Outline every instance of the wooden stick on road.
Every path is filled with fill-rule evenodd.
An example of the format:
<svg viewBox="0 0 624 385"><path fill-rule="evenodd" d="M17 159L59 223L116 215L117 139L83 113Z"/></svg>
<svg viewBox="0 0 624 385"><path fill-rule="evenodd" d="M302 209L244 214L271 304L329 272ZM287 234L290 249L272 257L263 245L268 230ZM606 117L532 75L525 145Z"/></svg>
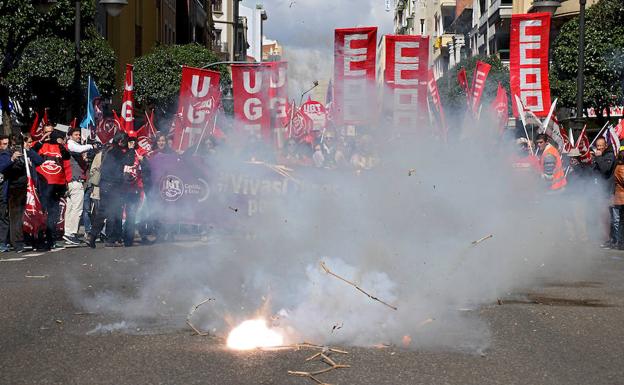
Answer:
<svg viewBox="0 0 624 385"><path fill-rule="evenodd" d="M322 268L326 273L335 277L352 286L370 298L381 303L386 306L396 311L398 308L385 302L382 300L372 295L365 291L356 284L334 273L327 267L323 261L321 261L320 264Z"/></svg>

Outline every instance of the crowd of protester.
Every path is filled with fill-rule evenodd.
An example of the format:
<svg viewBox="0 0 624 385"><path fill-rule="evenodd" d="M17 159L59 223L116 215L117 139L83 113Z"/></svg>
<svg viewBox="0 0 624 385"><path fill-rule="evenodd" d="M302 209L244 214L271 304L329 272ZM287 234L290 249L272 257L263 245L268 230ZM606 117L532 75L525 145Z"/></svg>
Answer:
<svg viewBox="0 0 624 385"><path fill-rule="evenodd" d="M78 127L66 133L55 129L53 124L45 124L41 137L34 141L28 132L15 137L0 136L0 252L12 250L20 252L27 246L37 250L49 250L60 247L86 245L94 249L98 240L108 247L131 247L138 233L141 242L150 243L159 240L173 240L173 225L160 223L156 207L144 203L157 201L159 192L152 190L150 159L160 153L203 158L206 164L212 163L217 152L229 145L223 137L210 135L183 152L173 149L171 136L158 132L150 140L152 147L146 150L139 145L136 131L117 132L110 142L104 145L96 140L85 144ZM590 154L581 154L576 148L562 150L546 134L539 134L534 141L518 138L519 150L515 163L536 171L549 194L579 192L591 185L597 186L604 195L610 197L609 213L610 223L609 235L601 247L624 249L624 151L618 153L602 136L596 140ZM360 136L339 134L333 130L326 130L309 137L286 139L280 149L270 145L260 135L250 137L244 145L226 149L237 153L242 160L277 164L292 168L305 167L354 170L356 174L373 168L380 162L372 137L366 133ZM27 170L33 178L46 220L45 228L37 234L24 234L23 219L27 196ZM584 227L577 230L581 238L585 237ZM582 193L573 196L588 196Z"/></svg>
<svg viewBox="0 0 624 385"><path fill-rule="evenodd" d="M538 134L535 139L535 151L532 141L522 137L517 140L519 155L515 164L524 164L527 168L535 171L542 181L544 193L559 195L572 202L571 217L569 221L574 227L574 236L583 241L588 241L587 226L588 216L597 214L586 212L589 202L579 202L578 200L593 200L593 202L604 202L604 218L608 225L601 248L624 250L624 147L618 148L608 142L607 138L600 136L596 138L592 147L583 154L578 148L560 148L552 138L545 134Z"/></svg>

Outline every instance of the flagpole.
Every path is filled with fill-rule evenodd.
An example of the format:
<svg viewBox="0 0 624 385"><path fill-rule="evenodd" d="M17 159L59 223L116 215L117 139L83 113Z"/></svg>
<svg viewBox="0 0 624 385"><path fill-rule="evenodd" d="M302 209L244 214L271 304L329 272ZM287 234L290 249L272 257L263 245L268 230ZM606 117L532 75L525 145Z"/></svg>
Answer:
<svg viewBox="0 0 624 385"><path fill-rule="evenodd" d="M609 123L608 120L605 124L597 134L590 144L589 146L591 149L591 147L600 136L601 132L602 133Z"/></svg>

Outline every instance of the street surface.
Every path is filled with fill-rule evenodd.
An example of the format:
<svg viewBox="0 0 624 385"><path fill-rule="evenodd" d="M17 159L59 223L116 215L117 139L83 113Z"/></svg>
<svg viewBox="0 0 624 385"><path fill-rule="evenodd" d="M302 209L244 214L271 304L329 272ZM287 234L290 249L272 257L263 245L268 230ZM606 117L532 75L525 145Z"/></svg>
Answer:
<svg viewBox="0 0 624 385"><path fill-rule="evenodd" d="M297 385L315 384L311 379L288 376L288 371L311 371L324 368L322 363L304 360L316 352L312 350L234 352L226 349L221 338L194 336L189 328L171 328L167 319L148 328L130 328L123 332L102 332L101 327L122 321L111 314L88 314L73 301L67 287L68 277L77 277L84 290L102 290L108 287L133 293L127 282L139 284L151 265L155 265L169 253L179 253L184 249L175 244L91 250L85 248L66 249L40 255L4 253L0 257L0 297L0 384L83 384L140 385L144 384ZM350 354L331 357L352 367L323 374L318 377L327 383L360 385L443 384L566 384L624 384L624 252L596 250L593 267L582 274L548 281L477 310L491 328L491 344L483 353L446 350L405 350L396 347L368 348L340 346ZM27 258L19 261L5 261L9 258ZM125 279L110 279L121 274Z"/></svg>

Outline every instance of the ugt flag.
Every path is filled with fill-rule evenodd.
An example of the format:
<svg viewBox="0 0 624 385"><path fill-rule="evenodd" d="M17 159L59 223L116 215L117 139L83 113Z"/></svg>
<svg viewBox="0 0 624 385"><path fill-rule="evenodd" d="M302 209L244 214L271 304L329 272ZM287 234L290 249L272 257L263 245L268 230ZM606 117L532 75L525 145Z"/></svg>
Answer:
<svg viewBox="0 0 624 385"><path fill-rule="evenodd" d="M87 94L87 114L83 120L80 125L81 128L87 128L90 126L96 126L96 118L95 103L99 101L100 97L99 92L95 83L89 75L88 81Z"/></svg>

